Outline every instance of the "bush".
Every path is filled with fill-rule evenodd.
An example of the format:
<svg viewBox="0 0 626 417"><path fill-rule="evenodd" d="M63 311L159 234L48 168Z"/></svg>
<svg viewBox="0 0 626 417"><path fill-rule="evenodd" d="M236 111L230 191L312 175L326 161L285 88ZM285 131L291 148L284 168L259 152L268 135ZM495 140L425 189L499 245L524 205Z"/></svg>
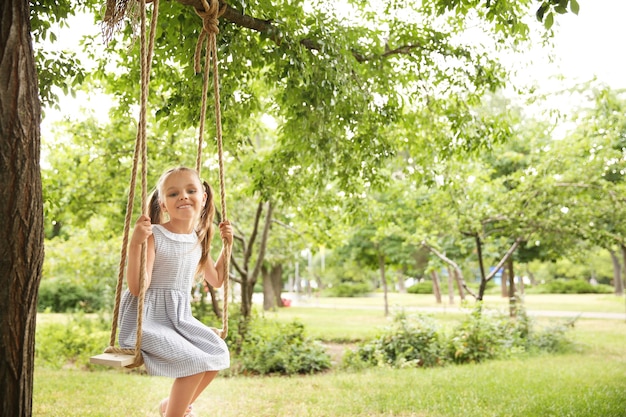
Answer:
<svg viewBox="0 0 626 417"><path fill-rule="evenodd" d="M547 327L531 335L530 340L530 345L532 349L539 352L556 353L566 353L575 349L576 347L575 343L569 338L567 333L572 326L573 328L573 322L565 322Z"/></svg>
<svg viewBox="0 0 626 417"><path fill-rule="evenodd" d="M362 282L341 282L325 289L324 291L324 295L330 297L356 297L361 296L367 294L371 291L371 287L368 283Z"/></svg>
<svg viewBox="0 0 626 417"><path fill-rule="evenodd" d="M92 368L98 365L90 365L89 358L94 355L102 353L109 343L111 327L111 322L103 317L89 318L80 314L68 317L67 323L50 323L38 326L36 332L35 359L42 365L58 369L70 365L82 368Z"/></svg>
<svg viewBox="0 0 626 417"><path fill-rule="evenodd" d="M535 287L532 291L534 293L559 294L609 294L614 292L613 287L606 285L593 285L584 280L571 280L557 279Z"/></svg>
<svg viewBox="0 0 626 417"><path fill-rule="evenodd" d="M407 289L407 292L411 294L433 294L433 282L431 281L423 281L413 285Z"/></svg>
<svg viewBox="0 0 626 417"><path fill-rule="evenodd" d="M329 369L331 365L330 357L319 342L306 338L304 334L304 325L296 321L286 324L268 323L258 320L252 324L243 343L240 356L235 359L236 365L230 368L236 373L265 375L272 374L293 375L291 374L310 374Z"/></svg>
<svg viewBox="0 0 626 417"><path fill-rule="evenodd" d="M409 317L404 314L400 314L394 318L393 324L374 340L370 342L363 343L353 352L347 352L343 359L343 366L356 368L361 367L361 363L376 366L390 366L395 368L410 367L430 367L442 364L443 360L440 332L433 319L423 315L419 315L415 317Z"/></svg>
<svg viewBox="0 0 626 417"><path fill-rule="evenodd" d="M81 285L67 280L55 279L45 279L40 283L37 307L38 311L46 311L62 313L82 311L86 313L91 313L107 307L108 297L108 291L105 289L98 291L91 290Z"/></svg>
<svg viewBox="0 0 626 417"><path fill-rule="evenodd" d="M500 357L509 357L516 354L545 352L552 353L568 352L574 344L567 338L567 329L572 324L556 325L545 330L535 331L531 320L522 309L518 310L518 316L514 319L484 311L479 305L446 335L440 331L434 321L423 315L411 318L407 317L403 314L395 318L393 325L385 329L383 334L372 341L360 344L355 351L347 351L343 356L342 367L352 369L360 369L372 366L388 366L396 368L411 366L435 366L450 363L461 364L482 362Z"/></svg>
<svg viewBox="0 0 626 417"><path fill-rule="evenodd" d="M447 345L447 353L451 361L455 363L478 363L490 359L496 358L502 351L502 347L507 345L507 341L504 323L484 313L479 305L468 315L464 319L459 326L454 329Z"/></svg>

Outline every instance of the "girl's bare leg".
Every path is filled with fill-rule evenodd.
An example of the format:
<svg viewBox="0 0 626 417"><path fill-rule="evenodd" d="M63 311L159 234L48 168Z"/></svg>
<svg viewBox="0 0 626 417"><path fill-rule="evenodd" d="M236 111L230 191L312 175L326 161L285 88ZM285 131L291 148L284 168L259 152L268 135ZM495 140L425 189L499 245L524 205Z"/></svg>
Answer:
<svg viewBox="0 0 626 417"><path fill-rule="evenodd" d="M166 417L182 417L187 410L188 406L193 403L196 399L212 381L219 371L208 371L186 377L176 378L171 389L167 406Z"/></svg>
<svg viewBox="0 0 626 417"><path fill-rule="evenodd" d="M197 387L192 399L188 404L192 404L207 387L213 380L217 375L219 371L207 371L203 373L203 377Z"/></svg>
<svg viewBox="0 0 626 417"><path fill-rule="evenodd" d="M187 409L189 404L191 404L193 395L194 395L199 384L202 380L204 376L204 373L200 373L186 377L176 378L171 389L166 412L166 417L183 417Z"/></svg>

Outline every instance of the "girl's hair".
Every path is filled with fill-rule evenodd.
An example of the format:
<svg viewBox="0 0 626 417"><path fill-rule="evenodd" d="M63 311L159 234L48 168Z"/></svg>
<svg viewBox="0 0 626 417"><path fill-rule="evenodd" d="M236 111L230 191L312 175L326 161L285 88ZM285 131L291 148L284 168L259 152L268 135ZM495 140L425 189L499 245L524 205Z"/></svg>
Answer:
<svg viewBox="0 0 626 417"><path fill-rule="evenodd" d="M205 181L201 180L196 170L186 167L181 166L167 170L159 179L156 187L151 196L149 204L149 214L152 224L159 224L163 223L163 214L161 208L161 201L160 196L164 194L162 188L167 178L172 174L178 172L193 172L207 195L205 203L200 215L196 229L199 243L202 249L201 259L200 259L197 272L201 273L206 265L209 257L211 243L214 231L213 224L215 210L212 187Z"/></svg>

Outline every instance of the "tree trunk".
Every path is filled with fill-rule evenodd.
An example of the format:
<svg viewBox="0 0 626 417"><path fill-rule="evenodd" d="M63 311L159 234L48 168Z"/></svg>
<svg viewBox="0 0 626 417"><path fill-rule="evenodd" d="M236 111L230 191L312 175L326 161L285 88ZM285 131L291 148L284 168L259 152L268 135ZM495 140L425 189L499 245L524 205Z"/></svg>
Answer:
<svg viewBox="0 0 626 417"><path fill-rule="evenodd" d="M486 278L482 253L482 243L480 238L477 234L475 237L479 267L479 270L481 278L477 300L482 302L486 288L488 280Z"/></svg>
<svg viewBox="0 0 626 417"><path fill-rule="evenodd" d="M527 274L529 278L530 284L533 287L537 285L537 282L533 272L527 267Z"/></svg>
<svg viewBox="0 0 626 417"><path fill-rule="evenodd" d="M241 261L232 257L231 264L239 275L239 279L231 278L240 284L241 290L241 314L244 320L250 319L252 311L252 298L254 287L261 272L261 267L263 264L271 222L273 208L270 202L265 203L259 202L255 216L254 227L248 242L246 243L245 239L239 238L242 243L243 252ZM250 265L254 247L259 230L260 221L264 204L267 208L265 219L265 223L261 234L261 238L257 255L253 270L250 273Z"/></svg>
<svg viewBox="0 0 626 417"><path fill-rule="evenodd" d="M219 304L217 293L214 288L205 281L205 287L209 295L210 295L212 308L213 313L219 318L221 319L223 317L223 313L222 309Z"/></svg>
<svg viewBox="0 0 626 417"><path fill-rule="evenodd" d="M380 276L384 292L384 312L386 318L389 315L388 298L388 290L387 283L385 275L385 260L383 255L379 252L378 258L379 260L379 266Z"/></svg>
<svg viewBox="0 0 626 417"><path fill-rule="evenodd" d="M485 292L487 283L494 277L497 271L501 269L513 254L519 245L522 241L522 238L517 238L502 258L490 273L490 274L481 278L481 282L479 288L479 295L477 300L482 300Z"/></svg>
<svg viewBox="0 0 626 417"><path fill-rule="evenodd" d="M448 293L449 303L450 305L454 305L454 278L453 273L454 275L454 269L448 267L448 281L447 279L448 287Z"/></svg>
<svg viewBox="0 0 626 417"><path fill-rule="evenodd" d="M270 269L265 266L262 268L263 286L263 307L265 311L272 310L278 307L285 307L281 297L282 287L282 278L283 268L281 263L277 265L272 265Z"/></svg>
<svg viewBox="0 0 626 417"><path fill-rule="evenodd" d="M43 259L43 208L40 164L40 131L41 111L30 29L29 2L18 0L5 0L0 7L0 183L0 197L2 201L0 205L0 337L0 412L2 416L23 417L32 415L32 405L37 292L41 278Z"/></svg>
<svg viewBox="0 0 626 417"><path fill-rule="evenodd" d="M438 274L437 274L436 270L433 270L431 274L432 279L433 283L433 290L436 300L437 304L441 304L442 302L442 297Z"/></svg>
<svg viewBox="0 0 626 417"><path fill-rule="evenodd" d="M397 274L397 281L398 293L405 294L407 293L407 291L404 280L405 275L401 274Z"/></svg>
<svg viewBox="0 0 626 417"><path fill-rule="evenodd" d="M282 262L281 264L273 265L270 271L270 279L273 286L273 290L277 307L285 307L282 299L283 283L283 267Z"/></svg>
<svg viewBox="0 0 626 417"><path fill-rule="evenodd" d="M460 300L463 301L465 300L465 290L464 292L465 284L460 269L456 268L454 270L454 276L459 294Z"/></svg>
<svg viewBox="0 0 626 417"><path fill-rule="evenodd" d="M621 277L621 267L619 258L614 250L610 249L609 248L609 252L612 260L613 266L613 283L615 294L618 295L618 286L620 285ZM623 287L622 292L623 294Z"/></svg>
<svg viewBox="0 0 626 417"><path fill-rule="evenodd" d="M615 289L615 294L620 296L624 294L624 286L626 282L626 247L623 243L620 246L624 268L622 270L622 274L621 279L620 279L616 282Z"/></svg>
<svg viewBox="0 0 626 417"><path fill-rule="evenodd" d="M261 269L262 280L263 294L263 307L264 311L274 310L277 307L276 302L276 298L274 292L274 288L272 284L269 271L266 265L263 265Z"/></svg>
<svg viewBox="0 0 626 417"><path fill-rule="evenodd" d="M509 275L507 270L503 268L501 275L500 285L501 289L501 297L504 298L508 297L509 290L507 284L508 279L509 281Z"/></svg>
<svg viewBox="0 0 626 417"><path fill-rule="evenodd" d="M516 293L515 282L515 277L514 270L513 259L514 258L510 257L507 262L508 269L509 289L508 289L510 317L514 317L517 312L516 302L516 298L515 291Z"/></svg>
<svg viewBox="0 0 626 417"><path fill-rule="evenodd" d="M524 294L525 294L525 286L523 276L519 276L518 283L519 292L520 296L520 299L522 299Z"/></svg>

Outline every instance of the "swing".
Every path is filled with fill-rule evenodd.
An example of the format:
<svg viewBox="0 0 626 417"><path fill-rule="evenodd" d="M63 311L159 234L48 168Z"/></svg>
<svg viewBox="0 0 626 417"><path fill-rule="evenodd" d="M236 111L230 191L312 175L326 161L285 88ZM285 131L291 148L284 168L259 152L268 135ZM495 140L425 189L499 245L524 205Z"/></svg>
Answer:
<svg viewBox="0 0 626 417"><path fill-rule="evenodd" d="M142 213L147 213L147 168L146 113L150 71L158 13L159 0L153 0L153 11L151 19L149 45L146 49L146 0L140 0L141 33L140 37L141 77L140 112L125 220L114 308L109 346L101 354L90 357L90 363L118 367L134 368L143 365L141 351L142 327L144 299L146 290L145 283L147 246L143 243L140 270L140 292L138 296L137 329L135 349L126 349L115 346L121 296L124 282L124 271L126 262L130 225L132 216L138 165L141 157L141 168ZM212 55L213 79L219 171L221 208L222 222L227 220L225 193L221 116L217 59L216 35L219 31L218 20L226 8L219 9L219 2L202 0L204 11L195 10L204 22L196 47L194 57L195 70L197 74L201 72L201 50L205 40L207 41L203 79L202 101L199 128L196 167L199 176L201 171L204 122L206 115L206 99L208 91L209 68L208 61ZM214 329L223 340L228 334L228 300L230 247L225 240L223 244L224 273L222 319L222 329ZM108 25L108 37L124 16L128 0L107 0L107 8L104 20ZM107 32L105 28L105 39Z"/></svg>

